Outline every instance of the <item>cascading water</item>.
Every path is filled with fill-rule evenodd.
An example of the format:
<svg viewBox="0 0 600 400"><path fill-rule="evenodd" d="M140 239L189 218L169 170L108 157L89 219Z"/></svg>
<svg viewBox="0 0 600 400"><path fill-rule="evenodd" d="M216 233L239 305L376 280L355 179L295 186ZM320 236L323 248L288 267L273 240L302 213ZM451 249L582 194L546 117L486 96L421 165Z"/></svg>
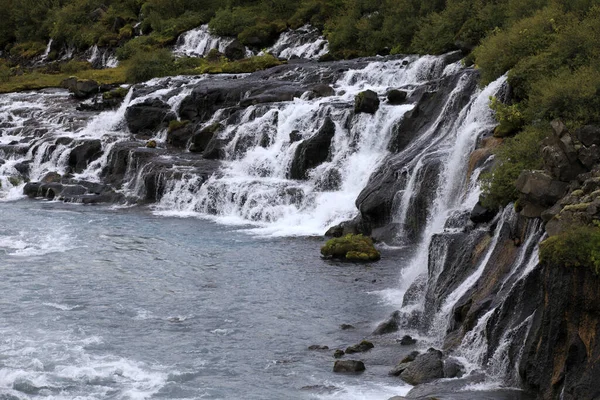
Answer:
<svg viewBox="0 0 600 400"><path fill-rule="evenodd" d="M294 58L317 59L325 54L329 51L328 41L323 37L317 29L307 25L300 28L283 32L277 42L270 48L266 51L280 58L290 59Z"/></svg>
<svg viewBox="0 0 600 400"><path fill-rule="evenodd" d="M156 209L162 213L212 215L225 222L252 224L259 228L254 232L273 235L320 235L330 226L356 216L354 200L368 182L368 178L389 153L387 149L394 128L414 105L393 106L384 103L374 115L352 113L354 96L366 87L383 91L390 87L414 86L442 74L441 59L433 57L394 60L390 62L370 62L366 68L348 71L334 85L337 94L332 97L317 99L297 98L292 102L252 106L245 110L236 124L229 123L219 137L231 139L226 149L226 167L201 187L194 176L168 183L166 192ZM289 180L289 171L299 145L290 141L290 132L300 132L304 141L319 132L327 116L336 122L329 159L309 173L307 180ZM218 114L205 125L221 122Z"/></svg>
<svg viewBox="0 0 600 400"><path fill-rule="evenodd" d="M220 37L212 35L209 31L208 25L202 25L202 26L184 33L179 37L173 51L177 55L182 55L196 57L202 57L207 55L213 48L220 52L224 52L227 46L233 42L233 38Z"/></svg>
<svg viewBox="0 0 600 400"><path fill-rule="evenodd" d="M91 64L96 68L116 68L119 62L115 54L108 49L101 49L96 45L95 45L86 52L87 57L87 61Z"/></svg>

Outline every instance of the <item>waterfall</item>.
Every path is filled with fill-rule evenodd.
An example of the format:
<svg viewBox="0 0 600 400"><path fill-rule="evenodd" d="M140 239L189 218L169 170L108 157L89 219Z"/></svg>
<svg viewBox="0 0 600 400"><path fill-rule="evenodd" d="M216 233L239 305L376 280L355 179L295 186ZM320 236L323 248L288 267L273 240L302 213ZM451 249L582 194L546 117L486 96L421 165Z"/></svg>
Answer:
<svg viewBox="0 0 600 400"><path fill-rule="evenodd" d="M329 52L329 46L327 41L316 28L312 28L309 24L295 30L289 30L282 33L276 43L266 51L277 57L287 59L298 58L313 59L317 59L325 54Z"/></svg>
<svg viewBox="0 0 600 400"><path fill-rule="evenodd" d="M254 226L254 232L266 235L319 235L331 226L354 217L356 213L355 200L373 172L389 154L388 146L395 127L415 105L411 104L393 106L383 102L375 114L353 114L354 97L366 87L385 93L388 87L399 87L423 84L426 78L439 77L443 72L443 67L431 68L442 63L441 58L433 57L418 58L410 57L387 62L374 61L361 68L348 70L333 84L336 94L331 97L312 99L301 97L288 102L250 106L238 115L238 121L232 124L232 118L223 121L217 113L205 126L221 121L226 127L218 137L230 141L225 150L225 164L220 173L213 176L204 185L196 176L184 174L182 180L167 181L165 194L156 208L160 214L207 216L226 223L248 224ZM290 142L290 132L300 132L302 141L309 139L318 132L328 116L335 122L335 133L327 160L309 173L306 180L289 180L289 170L300 142Z"/></svg>
<svg viewBox="0 0 600 400"><path fill-rule="evenodd" d="M496 123L489 105L489 98L497 93L505 83L504 76L473 95L467 107L463 108L455 121L448 125L447 111L443 110L438 119L420 140L426 144L425 148L418 155L407 162L404 168L409 175L408 184L402 194L395 221L402 226L406 224L406 219L412 204L419 190L416 186L423 183L421 172L425 166L430 164L432 159L443 164L444 168L439 176L439 182L425 228L414 259L403 272L401 283L402 288L405 292L419 276L426 273L430 244L434 235L443 231L450 213L457 211L470 211L476 203L478 196L472 196L471 192L479 193L479 186L466 183L466 173L468 166L468 159L476 144L477 139L483 134L490 131ZM461 85L465 84L464 79L454 90L445 106L449 108L453 97L462 91ZM416 142L404 152L412 156L414 147L421 143ZM442 130L442 135L436 134L438 130ZM436 133L435 139L430 137Z"/></svg>
<svg viewBox="0 0 600 400"><path fill-rule="evenodd" d="M119 62L114 52L109 49L100 49L97 45L93 45L90 49L86 51L87 57L87 61L95 68L116 68Z"/></svg>
<svg viewBox="0 0 600 400"><path fill-rule="evenodd" d="M216 49L220 52L223 53L228 45L232 43L234 39L230 38L220 37L212 35L209 31L208 25L203 25L195 29L186 32L179 36L173 52L177 55L182 55L194 57L205 57L212 49Z"/></svg>

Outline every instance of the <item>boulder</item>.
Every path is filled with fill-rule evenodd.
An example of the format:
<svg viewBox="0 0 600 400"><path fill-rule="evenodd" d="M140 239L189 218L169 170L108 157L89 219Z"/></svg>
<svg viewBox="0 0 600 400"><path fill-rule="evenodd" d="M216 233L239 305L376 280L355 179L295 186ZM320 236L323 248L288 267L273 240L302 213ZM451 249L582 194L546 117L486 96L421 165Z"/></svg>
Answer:
<svg viewBox="0 0 600 400"><path fill-rule="evenodd" d="M544 168L554 177L561 181L568 182L574 179L580 174L587 171L579 161L577 152L572 142L570 135L566 134L559 140L555 138L546 141L546 145L542 149L542 156L544 160Z"/></svg>
<svg viewBox="0 0 600 400"><path fill-rule="evenodd" d="M600 147L594 144L588 147L582 146L578 151L578 159L587 169L591 170L596 165L600 163Z"/></svg>
<svg viewBox="0 0 600 400"><path fill-rule="evenodd" d="M175 147L180 148L186 148L188 142L192 136L193 132L193 128L189 121L178 121L174 120L170 123L167 135L167 143Z"/></svg>
<svg viewBox="0 0 600 400"><path fill-rule="evenodd" d="M524 202L529 203L533 206L539 208L539 215L535 215L538 211L526 216L539 217L544 209L552 206L566 194L568 187L567 183L555 180L550 175L543 171L523 171L520 175L516 182L516 188L521 194L521 198Z"/></svg>
<svg viewBox="0 0 600 400"><path fill-rule="evenodd" d="M365 340L364 339L361 343L348 347L345 351L346 354L352 354L356 353L365 352L373 348L375 348L374 347L373 343Z"/></svg>
<svg viewBox="0 0 600 400"><path fill-rule="evenodd" d="M442 360L443 354L441 351L430 348L427 352L416 357L414 361L409 364L400 375L401 379L412 385L417 385L430 382L444 377L444 364Z"/></svg>
<svg viewBox="0 0 600 400"><path fill-rule="evenodd" d="M308 347L308 350L314 351L317 350L329 350L329 348L328 346L320 345L312 345Z"/></svg>
<svg viewBox="0 0 600 400"><path fill-rule="evenodd" d="M352 330L356 328L352 325L348 324L341 324L340 327L341 330Z"/></svg>
<svg viewBox="0 0 600 400"><path fill-rule="evenodd" d="M367 90L358 94L355 99L355 105L354 107L355 113L364 113L375 114L379 108L380 102L377 93L371 90Z"/></svg>
<svg viewBox="0 0 600 400"><path fill-rule="evenodd" d="M61 86L65 88L71 92L76 98L87 98L100 92L100 86L97 81L84 79L79 79L75 77L71 77L62 81Z"/></svg>
<svg viewBox="0 0 600 400"><path fill-rule="evenodd" d="M74 173L79 173L86 169L89 164L99 158L102 154L102 144L100 140L88 140L72 149L67 163Z"/></svg>
<svg viewBox="0 0 600 400"><path fill-rule="evenodd" d="M457 359L453 358L449 358L445 360L443 369L445 378L460 378L465 374L465 369L463 365Z"/></svg>
<svg viewBox="0 0 600 400"><path fill-rule="evenodd" d="M330 117L327 117L321 127L315 135L299 144L296 150L289 172L289 178L292 179L302 180L307 179L307 174L308 170L313 169L327 160L330 155L330 148L332 140L335 134L336 128L334 123Z"/></svg>
<svg viewBox="0 0 600 400"><path fill-rule="evenodd" d="M364 363L362 361L352 360L337 360L334 365L333 371L337 373L358 373L362 372L366 370Z"/></svg>
<svg viewBox="0 0 600 400"><path fill-rule="evenodd" d="M417 340L408 335L406 335L401 338L399 343L403 346L407 346L416 344Z"/></svg>
<svg viewBox="0 0 600 400"><path fill-rule="evenodd" d="M218 123L214 123L194 133L190 141L189 152L201 152L205 151L216 133L220 132L224 129L223 125Z"/></svg>
<svg viewBox="0 0 600 400"><path fill-rule="evenodd" d="M231 140L226 138L220 139L213 137L207 145L203 155L204 158L212 160L223 160L226 156L226 148L230 141Z"/></svg>
<svg viewBox="0 0 600 400"><path fill-rule="evenodd" d="M311 98L316 98L329 97L335 95L335 91L330 85L324 84L317 84L319 85L312 86L310 89L311 95L312 93Z"/></svg>
<svg viewBox="0 0 600 400"><path fill-rule="evenodd" d="M497 209L489 209L485 207L479 201L472 210L470 214L470 220L476 224L483 223L487 223L493 220L496 215L497 215L498 211Z"/></svg>
<svg viewBox="0 0 600 400"><path fill-rule="evenodd" d="M171 112L171 107L166 103L156 98L152 98L128 107L125 113L125 119L130 132L134 134L153 134L162 128L166 128L171 121L176 119L175 113Z"/></svg>
<svg viewBox="0 0 600 400"><path fill-rule="evenodd" d="M413 351L408 355L401 360L393 369L389 371L388 375L393 376L399 376L408 366L411 362L413 362L420 353L417 351Z"/></svg>
<svg viewBox="0 0 600 400"><path fill-rule="evenodd" d="M24 186L23 190L23 194L31 198L34 198L39 196L40 189L42 184L39 182L29 182Z"/></svg>
<svg viewBox="0 0 600 400"><path fill-rule="evenodd" d="M346 353L342 350L340 349L336 349L333 355L334 358L340 358L344 356L345 354Z"/></svg>
<svg viewBox="0 0 600 400"><path fill-rule="evenodd" d="M42 183L57 183L61 181L62 177L59 173L55 172L49 172L39 181Z"/></svg>
<svg viewBox="0 0 600 400"><path fill-rule="evenodd" d="M397 332L399 329L400 311L395 311L387 320L379 324L375 330L374 329L373 335L382 335Z"/></svg>
<svg viewBox="0 0 600 400"><path fill-rule="evenodd" d="M224 54L228 59L233 61L240 60L246 57L246 48L240 41L236 39L224 49Z"/></svg>
<svg viewBox="0 0 600 400"><path fill-rule="evenodd" d="M290 132L289 136L290 138L290 142L293 143L302 140L302 135L300 131L296 130Z"/></svg>
<svg viewBox="0 0 600 400"><path fill-rule="evenodd" d="M596 126L588 125L578 129L575 134L578 140L586 146L590 146L595 145L600 146L600 127Z"/></svg>
<svg viewBox="0 0 600 400"><path fill-rule="evenodd" d="M391 90L387 93L388 104L397 105L402 104L406 101L408 94L406 91L399 90L395 89Z"/></svg>

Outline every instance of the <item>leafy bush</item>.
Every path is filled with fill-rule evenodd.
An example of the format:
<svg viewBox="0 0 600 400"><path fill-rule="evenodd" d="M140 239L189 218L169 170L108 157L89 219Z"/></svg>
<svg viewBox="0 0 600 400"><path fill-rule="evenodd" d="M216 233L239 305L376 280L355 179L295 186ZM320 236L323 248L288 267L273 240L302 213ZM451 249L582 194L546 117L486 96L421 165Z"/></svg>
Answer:
<svg viewBox="0 0 600 400"><path fill-rule="evenodd" d="M529 126L516 136L505 140L504 144L497 149L495 155L497 163L491 172L482 176L483 202L486 207L491 208L502 207L518 199L518 193L515 187L515 183L522 170L534 170L542 168L542 161L540 149L540 144L543 138L547 136L549 127L542 128Z"/></svg>
<svg viewBox="0 0 600 400"><path fill-rule="evenodd" d="M160 49L150 52L136 52L127 65L126 76L127 81L134 83L145 81L157 77L165 76L173 73L173 57L170 51L166 49Z"/></svg>
<svg viewBox="0 0 600 400"><path fill-rule="evenodd" d="M499 122L499 126L495 129L494 134L495 137L506 137L515 133L523 127L525 120L520 108L520 104L516 104L508 105L504 104L495 97L492 97L490 103L490 108L495 111L495 119Z"/></svg>
<svg viewBox="0 0 600 400"><path fill-rule="evenodd" d="M221 36L236 36L239 34L245 29L253 25L256 19L254 15L246 8L237 7L232 9L226 8L218 10L213 18L209 21L209 28L213 34Z"/></svg>
<svg viewBox="0 0 600 400"><path fill-rule="evenodd" d="M10 68L6 64L2 63L0 63L0 82L7 82L9 81L11 76L12 76L12 72Z"/></svg>
<svg viewBox="0 0 600 400"><path fill-rule="evenodd" d="M341 259L349 261L376 261L380 259L380 254L375 248L371 238L360 235L355 235L349 234L343 237L331 239L321 248L321 253L324 257Z"/></svg>
<svg viewBox="0 0 600 400"><path fill-rule="evenodd" d="M593 226L587 226L583 227L577 227L556 236L551 237L540 244L540 261L545 264L551 267L581 267L590 268L595 274L600 275L600 228Z"/></svg>

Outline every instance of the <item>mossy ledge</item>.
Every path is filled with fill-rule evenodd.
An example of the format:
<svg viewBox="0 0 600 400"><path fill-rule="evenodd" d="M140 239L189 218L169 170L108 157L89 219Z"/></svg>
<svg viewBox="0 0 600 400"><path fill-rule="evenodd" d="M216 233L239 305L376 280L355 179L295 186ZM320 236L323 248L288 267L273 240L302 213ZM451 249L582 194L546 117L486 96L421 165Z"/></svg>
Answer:
<svg viewBox="0 0 600 400"><path fill-rule="evenodd" d="M359 234L359 235L349 234L343 237L330 239L326 243L321 249L322 256L326 258L337 259L353 262L371 262L380 260L381 256L379 252L374 246L371 238Z"/></svg>

